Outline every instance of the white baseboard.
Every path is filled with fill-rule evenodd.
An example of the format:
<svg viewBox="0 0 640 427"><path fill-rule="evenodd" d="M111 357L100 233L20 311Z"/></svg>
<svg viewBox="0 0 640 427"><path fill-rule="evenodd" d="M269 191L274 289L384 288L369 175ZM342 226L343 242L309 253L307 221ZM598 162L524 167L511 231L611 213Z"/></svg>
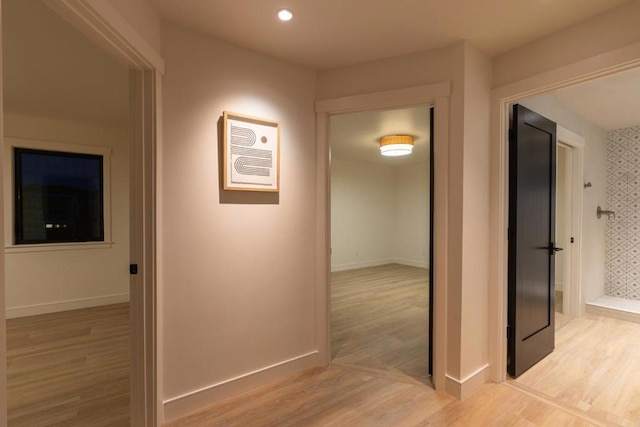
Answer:
<svg viewBox="0 0 640 427"><path fill-rule="evenodd" d="M96 297L46 303L26 306L10 307L6 309L6 319L31 316L72 310L106 305L129 302L129 293L120 294Z"/></svg>
<svg viewBox="0 0 640 427"><path fill-rule="evenodd" d="M350 270L362 268L378 266L395 263L395 259L386 259L382 260L374 260L343 264L335 265L331 265L331 271L333 272Z"/></svg>
<svg viewBox="0 0 640 427"><path fill-rule="evenodd" d="M601 316L609 317L630 322L640 323L640 313L635 312L623 308L619 308L608 306L601 305L596 303L586 303L586 313L593 314Z"/></svg>
<svg viewBox="0 0 640 427"><path fill-rule="evenodd" d="M416 260L407 259L403 259L396 258L393 263L409 266L427 269L429 269L429 266L428 261Z"/></svg>
<svg viewBox="0 0 640 427"><path fill-rule="evenodd" d="M490 365L486 364L463 379L459 380L447 374L446 377L446 392L460 400L464 400L476 391L488 381L490 372Z"/></svg>
<svg viewBox="0 0 640 427"><path fill-rule="evenodd" d="M331 267L331 271L334 272L350 270L369 267L372 267L390 264L398 264L428 269L429 268L428 261L413 260L405 259L393 258L381 260L362 261L362 262L333 265Z"/></svg>
<svg viewBox="0 0 640 427"><path fill-rule="evenodd" d="M169 421L188 414L206 406L225 399L239 395L255 388L269 383L306 369L318 366L318 352L314 351L235 377L170 399L163 401L164 411L164 422Z"/></svg>

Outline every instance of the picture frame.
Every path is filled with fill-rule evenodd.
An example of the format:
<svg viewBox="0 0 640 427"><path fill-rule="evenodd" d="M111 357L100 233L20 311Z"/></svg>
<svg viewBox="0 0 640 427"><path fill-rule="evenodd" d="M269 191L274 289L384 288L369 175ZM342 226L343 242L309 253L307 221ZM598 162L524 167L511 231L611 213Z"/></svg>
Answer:
<svg viewBox="0 0 640 427"><path fill-rule="evenodd" d="M280 188L280 127L277 121L224 111L223 116L223 189L233 191L274 192L279 192Z"/></svg>

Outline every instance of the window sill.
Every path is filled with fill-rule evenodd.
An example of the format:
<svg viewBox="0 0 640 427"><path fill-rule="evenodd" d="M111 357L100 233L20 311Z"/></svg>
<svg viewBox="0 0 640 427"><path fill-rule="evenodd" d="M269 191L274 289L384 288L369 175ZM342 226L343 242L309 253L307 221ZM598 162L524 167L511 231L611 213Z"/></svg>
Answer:
<svg viewBox="0 0 640 427"><path fill-rule="evenodd" d="M33 244L15 245L5 246L5 254L17 253L38 252L60 251L73 250L107 249L113 247L113 242L80 242L76 243L60 243L38 244Z"/></svg>

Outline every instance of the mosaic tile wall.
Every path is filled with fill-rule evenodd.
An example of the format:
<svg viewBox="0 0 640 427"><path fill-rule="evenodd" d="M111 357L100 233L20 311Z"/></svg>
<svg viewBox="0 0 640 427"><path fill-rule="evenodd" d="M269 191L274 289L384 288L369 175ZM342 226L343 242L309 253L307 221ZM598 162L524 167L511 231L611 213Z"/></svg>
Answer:
<svg viewBox="0 0 640 427"><path fill-rule="evenodd" d="M606 262L605 295L636 300L640 300L640 126L612 130L608 133L607 144L607 205L601 208L613 210L615 214L615 218L608 219L604 217L599 221L606 221L606 246L605 250Z"/></svg>

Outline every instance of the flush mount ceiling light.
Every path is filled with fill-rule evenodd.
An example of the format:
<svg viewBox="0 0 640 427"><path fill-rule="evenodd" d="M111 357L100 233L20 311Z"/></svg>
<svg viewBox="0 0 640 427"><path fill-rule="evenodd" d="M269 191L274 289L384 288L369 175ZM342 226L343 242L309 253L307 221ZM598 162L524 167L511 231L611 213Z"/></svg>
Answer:
<svg viewBox="0 0 640 427"><path fill-rule="evenodd" d="M285 22L293 19L293 12L289 9L284 8L278 10L277 15L280 20Z"/></svg>
<svg viewBox="0 0 640 427"><path fill-rule="evenodd" d="M380 138L380 147L381 155L386 156L402 156L411 154L414 144L414 137L407 135L391 135Z"/></svg>

